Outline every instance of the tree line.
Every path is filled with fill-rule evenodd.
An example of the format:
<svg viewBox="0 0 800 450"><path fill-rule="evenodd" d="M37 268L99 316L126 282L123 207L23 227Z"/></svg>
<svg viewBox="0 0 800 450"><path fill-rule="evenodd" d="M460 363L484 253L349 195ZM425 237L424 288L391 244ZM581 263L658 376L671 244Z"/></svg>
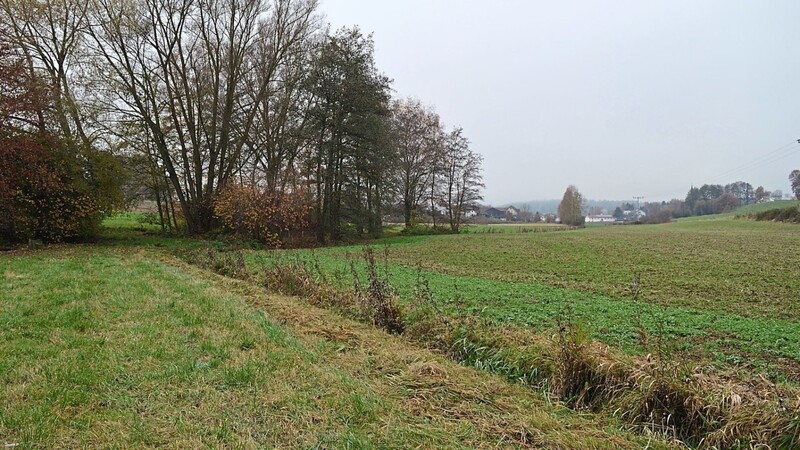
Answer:
<svg viewBox="0 0 800 450"><path fill-rule="evenodd" d="M646 212L647 216L643 221L652 223L665 222L675 218L723 213L732 211L740 206L750 204L783 199L784 193L780 190L768 191L762 186L753 188L752 184L742 181L738 181L728 184L705 184L699 187L691 186L684 200L674 199L668 202L649 202L642 205L642 210ZM796 192L798 200L800 198L800 192ZM792 178L790 174L790 182Z"/></svg>
<svg viewBox="0 0 800 450"><path fill-rule="evenodd" d="M482 198L481 156L472 150L462 128L446 129L436 112L415 98L393 99L390 79L375 66L373 38L354 27L333 31L323 25L317 0L62 0L32 1L0 0L0 33L3 37L2 83L39 87L29 93L17 91L11 111L3 117L3 136L24 136L40 143L45 135L74 160L74 173L61 177L68 185L103 180L102 189L84 189L95 204L90 215L100 216L143 197L155 202L161 228L179 228L191 234L202 234L220 226L271 241L301 228L310 230L318 242L341 239L347 233L380 235L385 215L398 207L407 226L414 226L419 214L443 209L443 224L458 232L464 213ZM21 204L15 179L0 173L1 200L10 204ZM20 225L16 234L43 237L41 230ZM3 223L21 223L6 216ZM113 199L99 202L109 192Z"/></svg>

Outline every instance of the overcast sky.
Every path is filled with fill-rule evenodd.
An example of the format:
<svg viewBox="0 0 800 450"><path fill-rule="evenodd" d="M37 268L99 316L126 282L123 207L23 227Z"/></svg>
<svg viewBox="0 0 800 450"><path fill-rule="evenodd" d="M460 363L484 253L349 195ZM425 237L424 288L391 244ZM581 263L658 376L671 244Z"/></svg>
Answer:
<svg viewBox="0 0 800 450"><path fill-rule="evenodd" d="M575 184L586 197L594 199L627 199L640 194L651 200L683 198L691 184L725 183L741 179L771 189L789 190L788 173L800 165L800 79L800 1L640 1L632 1L322 0L321 8L332 28L357 25L366 33L374 33L377 66L393 80L397 97L413 96L434 107L447 125L462 125L475 150L484 156L485 201L494 204L533 199L560 198L568 184Z"/></svg>

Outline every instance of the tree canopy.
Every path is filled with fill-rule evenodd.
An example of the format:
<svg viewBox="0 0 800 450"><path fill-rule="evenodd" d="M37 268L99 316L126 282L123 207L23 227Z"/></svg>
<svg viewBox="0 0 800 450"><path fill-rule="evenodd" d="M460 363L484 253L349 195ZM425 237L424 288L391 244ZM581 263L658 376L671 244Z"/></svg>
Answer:
<svg viewBox="0 0 800 450"><path fill-rule="evenodd" d="M574 185L569 185L566 190L559 205L558 210L559 215L562 224L574 226L579 226L583 225L585 221L585 217L583 214L584 205L585 201L582 195Z"/></svg>
<svg viewBox="0 0 800 450"><path fill-rule="evenodd" d="M333 31L323 27L317 0L242 0L197 2L185 0L65 0L54 2L20 2L0 0L0 23L9 39L0 70L0 118L5 130L38 130L59 137L80 167L69 171L92 195L97 211L107 212L124 204L130 196L155 201L162 228L202 234L220 226L245 230L226 215L256 198L268 198L275 211L295 211L293 205L309 205L303 221L320 242L340 239L347 233L380 235L385 216L399 211L409 227L417 214L429 214L435 221L445 207L451 228L457 232L464 214L481 197L481 157L472 151L462 129L446 130L434 109L413 98L392 99L391 79L375 65L373 39L355 27ZM124 184L123 162L134 177ZM115 181L126 189L108 189Z"/></svg>

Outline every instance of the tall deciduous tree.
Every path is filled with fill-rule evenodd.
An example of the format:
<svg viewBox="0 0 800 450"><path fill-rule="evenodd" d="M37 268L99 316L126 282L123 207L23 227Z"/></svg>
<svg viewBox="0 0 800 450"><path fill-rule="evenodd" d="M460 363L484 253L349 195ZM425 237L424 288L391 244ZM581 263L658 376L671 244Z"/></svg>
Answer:
<svg viewBox="0 0 800 450"><path fill-rule="evenodd" d="M34 74L26 60L24 49L12 41L1 38L8 35L6 28L0 24L0 125L4 132L46 131L45 112L52 96L47 86Z"/></svg>
<svg viewBox="0 0 800 450"><path fill-rule="evenodd" d="M268 26L284 26L274 14L286 14L289 21L296 10L285 7L291 0L276 0L270 4L259 0L211 0L198 2L191 0L145 0L138 2L115 0L97 0L88 30L106 66L107 82L112 91L119 94L114 104L119 114L140 120L148 131L180 204L190 232L201 233L212 228L213 198L241 169L242 154L259 110L256 106L268 90L273 78L268 74L260 78L247 76L253 70L269 70L256 55L260 34L269 33Z"/></svg>
<svg viewBox="0 0 800 450"><path fill-rule="evenodd" d="M0 243L19 242L28 239L39 239L47 241L60 241L65 239L92 237L97 230L101 216L97 187L88 176L88 163L69 141L56 130L50 131L39 121L52 109L55 96L47 78L40 79L35 71L31 71L23 46L18 42L0 41ZM112 183L101 188L114 188Z"/></svg>
<svg viewBox="0 0 800 450"><path fill-rule="evenodd" d="M796 199L800 201L800 169L796 169L791 172L789 176L789 180L791 184L792 191L794 194Z"/></svg>
<svg viewBox="0 0 800 450"><path fill-rule="evenodd" d="M586 217L583 215L584 199L582 195L574 185L570 185L566 190L559 205L558 210L562 225L563 224L577 226L583 225Z"/></svg>
<svg viewBox="0 0 800 450"><path fill-rule="evenodd" d="M58 129L49 131L56 132L67 140L77 140L86 149L90 149L98 134L92 134L86 124L86 111L81 106L76 96L82 91L78 86L87 80L81 62L86 50L84 44L85 32L88 25L87 15L89 0L47 0L43 1L19 0L0 0L0 13L15 42L23 51L31 72L34 71L52 88L51 107Z"/></svg>
<svg viewBox="0 0 800 450"><path fill-rule="evenodd" d="M392 136L398 152L398 162L396 183L403 209L404 220L407 227L412 226L412 220L424 198L428 192L426 188L433 185L437 170L437 164L440 159L439 153L442 134L438 115L419 101L414 99L396 100L392 105Z"/></svg>
<svg viewBox="0 0 800 450"><path fill-rule="evenodd" d="M728 212L732 211L741 205L741 199L731 192L726 192L721 196L717 198L714 202L714 213L721 213Z"/></svg>
<svg viewBox="0 0 800 450"><path fill-rule="evenodd" d="M250 179L250 184L263 184L268 192L288 192L298 187L298 167L303 157L302 153L309 139L308 112L312 100L303 86L315 47L320 44L320 32L319 19L316 13L317 0L275 1L270 15L262 25L255 43L251 67L245 74L247 87L245 101L252 104L256 111L255 119L245 140L246 154L242 165Z"/></svg>
<svg viewBox="0 0 800 450"><path fill-rule="evenodd" d="M755 202L760 203L766 201L770 196L770 192L765 190L766 189L762 186L758 186L755 191L754 196L754 198Z"/></svg>
<svg viewBox="0 0 800 450"><path fill-rule="evenodd" d="M739 200L741 204L747 204L751 203L754 198L754 190L751 184L743 181L738 181L729 184L724 187L724 193L729 193L734 195Z"/></svg>
<svg viewBox="0 0 800 450"><path fill-rule="evenodd" d="M72 153L69 158L82 163L77 175L81 177L102 211L107 213L124 206L124 199L120 185L126 175L119 162L102 139L102 134L95 118L91 91L92 79L87 73L87 51L85 35L88 25L89 0L0 0L0 21L4 29L3 35L19 52L25 63L29 78L45 88L47 97L29 123L37 128L39 133L45 132L63 141L63 151Z"/></svg>
<svg viewBox="0 0 800 450"><path fill-rule="evenodd" d="M700 194L700 198L707 201L714 200L720 196L725 192L723 186L718 184L714 185L704 184L699 190Z"/></svg>

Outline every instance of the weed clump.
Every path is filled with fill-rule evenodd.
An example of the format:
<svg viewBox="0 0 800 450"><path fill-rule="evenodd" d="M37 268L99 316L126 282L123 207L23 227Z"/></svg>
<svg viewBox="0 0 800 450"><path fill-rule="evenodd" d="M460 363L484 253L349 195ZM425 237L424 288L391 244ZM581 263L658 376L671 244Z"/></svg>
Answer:
<svg viewBox="0 0 800 450"><path fill-rule="evenodd" d="M736 407L728 416L722 426L703 439L703 446L711 448L762 448L789 449L800 448L800 398L793 401L782 401L776 406L762 405L758 408L748 408Z"/></svg>
<svg viewBox="0 0 800 450"><path fill-rule="evenodd" d="M391 333L400 334L406 329L396 302L397 294L390 282L388 270L380 271L372 248L366 247L363 254L363 259L366 269L366 280L363 284L355 263L351 260L351 270L353 279L352 290L343 289L330 282L321 268L318 260L313 253L310 259L302 259L298 257L287 259L276 253L271 257L271 262L263 271L260 280L261 284L270 291L286 295L304 297L317 306L338 308Z"/></svg>
<svg viewBox="0 0 800 450"><path fill-rule="evenodd" d="M276 258L269 267L264 270L263 274L262 283L267 289L284 295L288 295L310 297L314 297L319 284L314 279L306 264L298 259L294 259L286 261L280 258Z"/></svg>
<svg viewBox="0 0 800 450"><path fill-rule="evenodd" d="M594 393L600 385L599 375L594 369L595 365L589 352L588 346L590 342L587 330L581 323L575 323L569 317L565 322L558 318L556 365L557 369L552 387L553 393L572 407L578 407L588 405L591 401Z"/></svg>
<svg viewBox="0 0 800 450"><path fill-rule="evenodd" d="M362 286L356 270L352 269L354 277L354 292L360 303L365 314L372 319L372 324L393 334L401 334L405 327L396 301L397 293L390 283L388 270L385 270L383 276L379 273L373 249L369 247L364 247L363 258L366 265L367 285Z"/></svg>
<svg viewBox="0 0 800 450"><path fill-rule="evenodd" d="M653 432L679 440L693 442L699 442L718 420L718 409L700 396L701 389L693 380L690 373L683 372L678 368L668 372L663 372L652 364L633 371L631 375L633 389L626 392L616 404L621 416L628 422L641 425Z"/></svg>
<svg viewBox="0 0 800 450"><path fill-rule="evenodd" d="M608 351L608 349L593 342L590 337L588 327L582 322L573 320L572 313L568 311L564 316L556 320L557 330L554 339L554 348L549 349L555 368L551 385L551 393L572 408L587 408L597 410L619 394L630 387L624 365Z"/></svg>
<svg viewBox="0 0 800 450"><path fill-rule="evenodd" d="M190 263L212 271L221 275L239 279L248 279L250 275L241 249L236 249L232 251L225 251L209 247L205 249L191 252L186 255L186 258Z"/></svg>

